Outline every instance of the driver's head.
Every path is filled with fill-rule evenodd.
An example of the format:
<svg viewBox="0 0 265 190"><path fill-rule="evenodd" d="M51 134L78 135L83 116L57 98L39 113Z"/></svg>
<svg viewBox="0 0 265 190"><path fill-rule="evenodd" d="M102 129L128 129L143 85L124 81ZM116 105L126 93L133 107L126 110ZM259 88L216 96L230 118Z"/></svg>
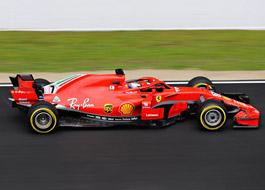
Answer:
<svg viewBox="0 0 265 190"><path fill-rule="evenodd" d="M137 88L141 85L140 84L136 82L131 82L133 83L129 83L128 86L130 88Z"/></svg>

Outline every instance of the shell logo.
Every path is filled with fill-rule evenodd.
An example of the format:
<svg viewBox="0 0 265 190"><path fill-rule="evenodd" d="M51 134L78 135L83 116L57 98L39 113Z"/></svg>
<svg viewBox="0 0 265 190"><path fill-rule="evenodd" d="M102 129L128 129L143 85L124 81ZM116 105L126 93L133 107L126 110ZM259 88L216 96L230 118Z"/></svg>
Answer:
<svg viewBox="0 0 265 190"><path fill-rule="evenodd" d="M122 104L120 107L120 111L123 115L127 115L132 114L134 110L134 106L133 105L129 103L124 103L126 104Z"/></svg>

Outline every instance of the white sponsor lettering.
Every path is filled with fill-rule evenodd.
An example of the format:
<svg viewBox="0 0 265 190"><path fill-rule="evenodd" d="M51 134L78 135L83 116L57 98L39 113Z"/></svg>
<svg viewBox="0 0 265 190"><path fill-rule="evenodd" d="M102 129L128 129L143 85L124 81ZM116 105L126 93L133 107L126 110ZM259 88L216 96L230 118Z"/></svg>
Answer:
<svg viewBox="0 0 265 190"><path fill-rule="evenodd" d="M146 117L158 117L160 115L158 114L146 114Z"/></svg>
<svg viewBox="0 0 265 190"><path fill-rule="evenodd" d="M71 98L66 101L69 101L70 103L69 105L71 109L81 110L79 109L82 108L84 109L90 107L94 107L94 104L90 104L89 102L90 100L89 98L83 99L85 100L81 103L78 103L78 99L76 98Z"/></svg>
<svg viewBox="0 0 265 190"><path fill-rule="evenodd" d="M136 91L129 91L124 93L128 94L136 94L138 92Z"/></svg>
<svg viewBox="0 0 265 190"><path fill-rule="evenodd" d="M211 93L212 95L217 97L221 97L221 95L215 92L211 91Z"/></svg>
<svg viewBox="0 0 265 190"><path fill-rule="evenodd" d="M26 98L19 98L18 100L22 102L24 101L28 101L28 99Z"/></svg>

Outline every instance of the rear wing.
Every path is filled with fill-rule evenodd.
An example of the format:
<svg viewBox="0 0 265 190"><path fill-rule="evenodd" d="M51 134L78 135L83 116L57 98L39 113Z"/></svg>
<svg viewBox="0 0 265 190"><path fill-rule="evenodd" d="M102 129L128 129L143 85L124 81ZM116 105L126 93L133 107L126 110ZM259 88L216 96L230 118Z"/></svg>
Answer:
<svg viewBox="0 0 265 190"><path fill-rule="evenodd" d="M27 83L32 85L32 82L34 82L34 78L33 78L32 74L28 74L24 75L26 74L21 75L23 74L19 74L15 77L9 77L12 84L14 88L19 87L19 86L24 84L26 86L31 87L25 84L27 84Z"/></svg>
<svg viewBox="0 0 265 190"><path fill-rule="evenodd" d="M10 101L11 99L13 107L14 106L18 106L29 107L32 105L41 98L42 94L38 94L38 92L34 87L34 82L35 82L33 77L31 74L25 75L18 74L16 77L9 77L13 85L13 89L10 90L10 91L12 98L9 98Z"/></svg>
<svg viewBox="0 0 265 190"><path fill-rule="evenodd" d="M115 73L118 75L125 75L124 71L122 70L124 69L115 69Z"/></svg>

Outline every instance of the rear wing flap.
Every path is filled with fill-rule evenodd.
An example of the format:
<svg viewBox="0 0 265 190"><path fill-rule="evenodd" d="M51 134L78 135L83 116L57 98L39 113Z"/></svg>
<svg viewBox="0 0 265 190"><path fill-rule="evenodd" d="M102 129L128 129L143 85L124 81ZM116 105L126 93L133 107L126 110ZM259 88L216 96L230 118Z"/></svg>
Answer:
<svg viewBox="0 0 265 190"><path fill-rule="evenodd" d="M33 83L34 79L34 78L32 74L19 74L15 77L9 77L11 82L14 88L15 87L19 87L19 80L27 82L25 81L32 81Z"/></svg>

